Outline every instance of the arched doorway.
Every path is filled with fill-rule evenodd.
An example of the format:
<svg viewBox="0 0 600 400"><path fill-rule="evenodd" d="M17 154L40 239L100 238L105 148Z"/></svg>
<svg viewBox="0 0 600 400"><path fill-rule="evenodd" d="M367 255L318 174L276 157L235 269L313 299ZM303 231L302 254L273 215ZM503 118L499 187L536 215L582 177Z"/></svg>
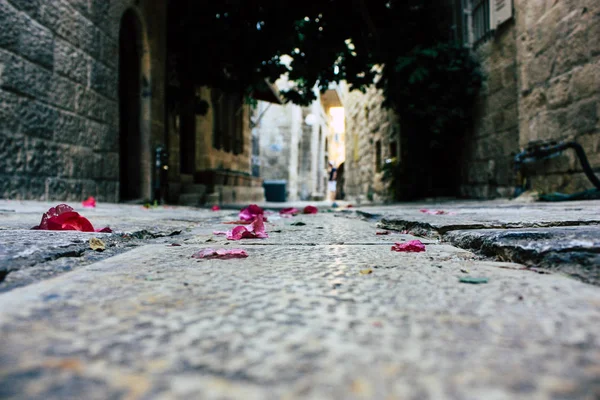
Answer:
<svg viewBox="0 0 600 400"><path fill-rule="evenodd" d="M142 199L144 195L142 191L142 108L141 95L142 73L142 51L141 24L134 11L129 10L124 13L121 22L119 40L119 107L120 181L120 201L126 201Z"/></svg>

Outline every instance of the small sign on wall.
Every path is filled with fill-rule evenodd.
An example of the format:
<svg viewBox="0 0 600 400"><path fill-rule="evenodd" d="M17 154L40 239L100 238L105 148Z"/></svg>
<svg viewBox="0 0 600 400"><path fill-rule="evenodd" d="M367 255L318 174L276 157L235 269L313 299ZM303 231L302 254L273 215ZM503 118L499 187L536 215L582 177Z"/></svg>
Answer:
<svg viewBox="0 0 600 400"><path fill-rule="evenodd" d="M491 22L492 29L496 29L499 26L513 17L513 9L512 0L492 0L491 15Z"/></svg>

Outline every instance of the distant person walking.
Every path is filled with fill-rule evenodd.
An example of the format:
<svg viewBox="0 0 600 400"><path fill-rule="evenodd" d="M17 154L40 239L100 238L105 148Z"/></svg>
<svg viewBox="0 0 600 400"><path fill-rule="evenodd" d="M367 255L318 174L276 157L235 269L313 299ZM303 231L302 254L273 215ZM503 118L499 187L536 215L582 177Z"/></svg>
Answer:
<svg viewBox="0 0 600 400"><path fill-rule="evenodd" d="M328 196L327 196L329 200L334 201L336 197L336 188L337 170L334 166L334 165L330 160L329 165L330 172L329 170L328 189Z"/></svg>

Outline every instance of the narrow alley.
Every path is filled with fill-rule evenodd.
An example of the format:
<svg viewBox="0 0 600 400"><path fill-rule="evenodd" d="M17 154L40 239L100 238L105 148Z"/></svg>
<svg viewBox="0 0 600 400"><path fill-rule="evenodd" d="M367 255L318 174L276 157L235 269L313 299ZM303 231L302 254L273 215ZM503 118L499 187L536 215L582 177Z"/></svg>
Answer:
<svg viewBox="0 0 600 400"><path fill-rule="evenodd" d="M144 208L140 206L101 204L95 209L78 210L98 226L110 225L115 233L45 232L32 230L48 203L1 201L1 217L3 243L0 267L22 265L6 275L0 296L0 398L259 399L516 399L592 399L598 397L600 292L596 286L583 283L558 270L535 268L483 256L447 243L443 234L481 228L482 220L513 227L505 232L542 226L565 225L588 229L598 228L598 202L579 203L577 208L520 204L507 202L430 204L431 212L416 204L387 207L320 207L319 213L285 218L276 212L266 213L268 238L233 241L214 233L231 229L239 210L214 211L181 207ZM246 250L247 259L195 259L192 255L206 248ZM102 238L112 255L93 262L88 241L92 237ZM425 246L424 252L393 252L391 245L419 239Z"/></svg>

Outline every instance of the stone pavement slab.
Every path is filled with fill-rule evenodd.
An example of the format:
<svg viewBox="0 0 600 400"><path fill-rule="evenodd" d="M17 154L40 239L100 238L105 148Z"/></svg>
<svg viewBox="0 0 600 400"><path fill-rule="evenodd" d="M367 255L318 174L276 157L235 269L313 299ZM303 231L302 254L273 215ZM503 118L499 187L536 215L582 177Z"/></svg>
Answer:
<svg viewBox="0 0 600 400"><path fill-rule="evenodd" d="M85 398L322 399L429 399L592 399L600 395L600 289L557 275L538 275L516 264L481 261L472 253L444 244L427 244L425 253L395 253L386 245L338 244L268 246L268 240L231 243L227 246L244 248L250 257L236 260L195 260L190 255L215 243L195 243L189 238L176 248L162 244L144 246L48 280L0 295L0 398L78 398L85 392ZM459 283L460 276L487 276L489 283L481 285ZM340 219L322 214L323 223L339 223ZM371 229L369 222L353 221Z"/></svg>
<svg viewBox="0 0 600 400"><path fill-rule="evenodd" d="M395 241L402 241L414 239L414 236L394 231L388 231L389 235L379 235L375 233L386 231L377 227L373 224L365 224L362 220L338 213L324 213L312 215L298 215L292 218L283 218L276 214L267 215L267 221L265 225L270 239L266 241L261 239L248 240L244 242L269 245L279 245L302 244L307 245L332 244L382 244L389 245ZM189 239L199 243L210 238L212 243L231 244L223 235L214 235L213 232L231 230L235 225L219 223L225 221L238 219L232 215L228 215L216 223L200 225L190 231L193 237ZM433 243L437 240L422 238L423 243Z"/></svg>
<svg viewBox="0 0 600 400"><path fill-rule="evenodd" d="M111 204L99 203L96 208L84 208L77 204L69 203L75 210L90 220L96 228L110 227L114 230L114 234L65 231L38 231L29 229L39 224L42 216L50 207L56 206L59 202L12 201L0 200L0 292L8 290L75 269L79 267L129 250L134 247L151 242L167 242L172 237L184 237L194 228L220 220L233 211L214 213L210 210L185 207L160 207L147 209L139 205ZM98 237L105 241L107 246L105 251L97 252L90 249L88 242L91 237Z"/></svg>
<svg viewBox="0 0 600 400"><path fill-rule="evenodd" d="M544 268L560 272L589 283L600 284L600 201L586 201L551 203L520 203L505 200L492 202L452 202L409 204L404 204L382 207L366 207L357 209L357 213L364 217L379 220L379 227L409 232L413 234L443 240L463 248L473 250L484 256L495 259L523 263L529 266ZM426 209L434 212L440 210L445 213L437 215L422 213L420 209Z"/></svg>
<svg viewBox="0 0 600 400"><path fill-rule="evenodd" d="M364 215L378 218L382 227L390 229L403 230L408 230L415 234L434 237L439 237L449 231L471 229L508 229L538 227L590 225L600 225L600 201L586 201L555 203L533 203L523 204L505 200L492 202L466 202L414 203L380 207L364 207L357 210ZM447 213L442 215L431 215L420 212L421 208L433 211L441 210Z"/></svg>
<svg viewBox="0 0 600 400"><path fill-rule="evenodd" d="M522 263L530 266L546 268L570 275L585 282L600 285L600 226L592 225L588 226L517 229L460 230L448 232L444 237L445 241L449 242L458 247L476 251L486 256Z"/></svg>
<svg viewBox="0 0 600 400"><path fill-rule="evenodd" d="M217 215L212 210L187 207L161 206L147 209L140 205L136 205L105 203L98 203L96 208L83 208L80 203L73 203L69 202L68 205L85 217L97 228L108 226L117 232L133 232L144 230L151 232L161 232L185 229L199 222L210 222L211 217L218 221ZM9 201L0 199L0 230L13 229L28 229L39 224L42 216L48 209L62 202ZM222 213L230 213L233 211L222 211Z"/></svg>

